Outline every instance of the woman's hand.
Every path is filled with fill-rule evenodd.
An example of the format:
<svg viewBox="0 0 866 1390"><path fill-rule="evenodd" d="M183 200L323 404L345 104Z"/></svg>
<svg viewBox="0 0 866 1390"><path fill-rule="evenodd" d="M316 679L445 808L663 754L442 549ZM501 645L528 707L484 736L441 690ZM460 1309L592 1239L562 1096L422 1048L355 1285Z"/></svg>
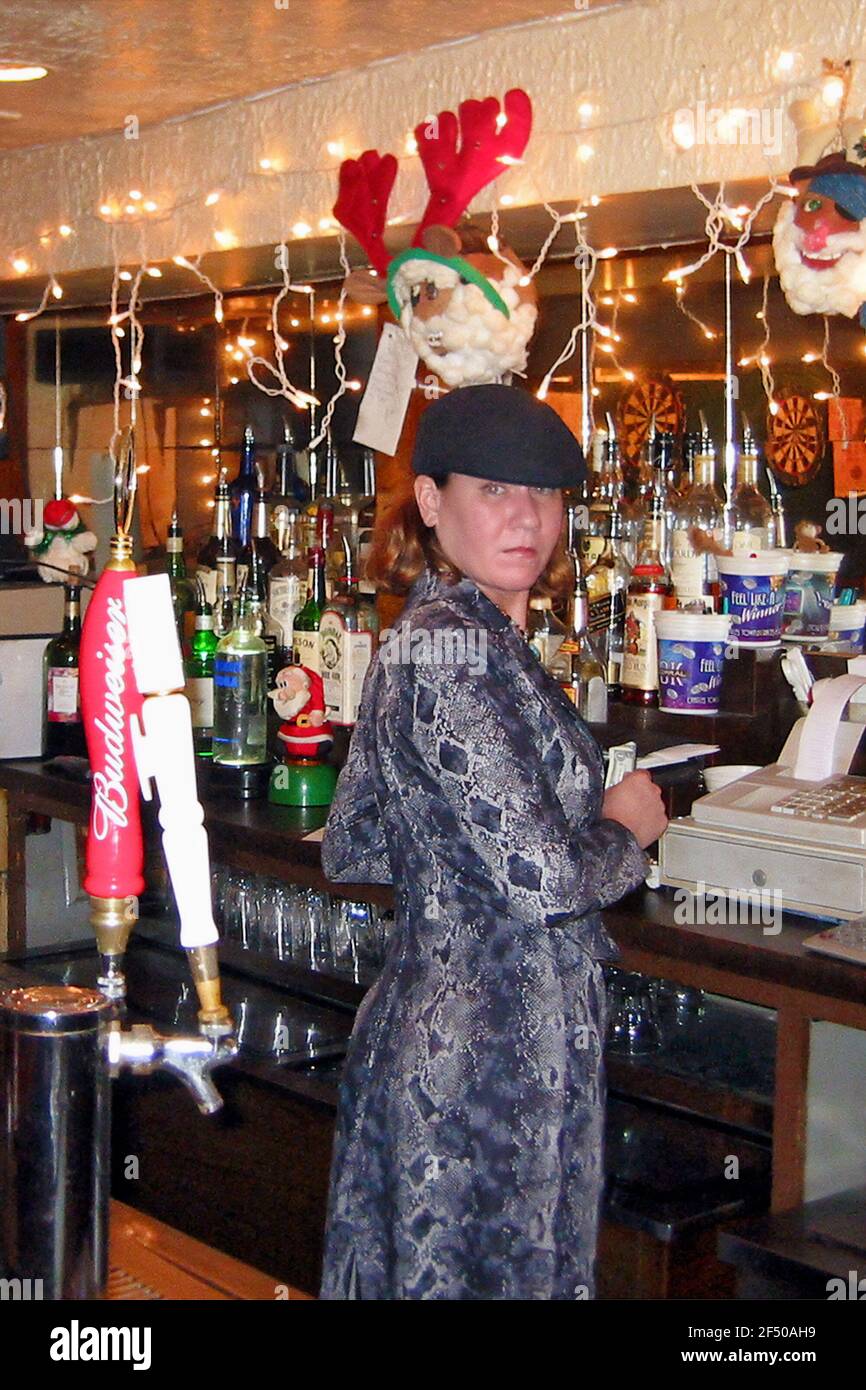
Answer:
<svg viewBox="0 0 866 1390"><path fill-rule="evenodd" d="M645 849L660 837L668 823L660 789L652 780L649 772L642 770L629 773L616 785L605 792L603 800L601 817L619 822L632 832L641 848Z"/></svg>

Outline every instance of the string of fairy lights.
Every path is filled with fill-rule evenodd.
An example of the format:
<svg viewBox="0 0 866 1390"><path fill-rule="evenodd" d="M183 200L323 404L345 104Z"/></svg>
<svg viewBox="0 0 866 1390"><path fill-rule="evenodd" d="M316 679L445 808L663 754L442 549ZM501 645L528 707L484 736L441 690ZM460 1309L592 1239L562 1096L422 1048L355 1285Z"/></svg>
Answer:
<svg viewBox="0 0 866 1390"><path fill-rule="evenodd" d="M195 205L213 211L212 249L225 251L240 245L240 237L220 211L253 182L281 183L306 171L288 167L279 154L268 150L258 158L255 168L228 185L188 190L168 200L139 187L104 194L88 218L107 226L112 252L113 271L108 322L116 364L110 451L113 459L122 430L122 397L129 401L130 424L136 422L144 333L140 316L142 283L163 278L163 268L147 255L148 227L168 223ZM315 235L312 223L298 218L276 248L280 282L270 306L268 356L245 330L225 339L225 352L260 392L285 399L298 410L321 411L318 428L311 429L311 448L323 441L339 400L347 391L361 390L362 382L347 377L344 361L347 282L350 271L345 234L331 215L317 221L319 234L339 234L339 260L344 279L335 311L318 310L318 323L333 326L335 390L324 406L317 395L313 354L308 388L293 383L285 360L289 346L278 318L291 293L307 296L310 326L317 320L315 285L293 281L289 271L291 244ZM555 359L536 392L542 400L580 345L585 397L598 398L597 352L629 383L636 379L635 370L623 364L619 318L623 306L638 302L635 292L625 287L599 295L595 289L598 264L635 248L593 247L586 237L585 222L602 200L596 193L579 196L570 211L560 211L538 196L552 224L520 282L524 286L537 277L562 233L573 225L578 312ZM727 321L724 333L706 323L686 301L689 279L719 254L734 264L744 285L752 276L744 253L762 210L777 196L795 196L795 190L768 171L768 189L750 206L728 204L723 181L711 199L695 180L688 187L705 210L706 249L690 264L673 267L662 279L673 287L677 309L708 341L731 337ZM802 55L786 49L768 57L768 72L774 95L807 91L818 98L841 135L856 59L823 60L821 74L805 74ZM46 263L47 279L37 305L14 314L18 322L32 321L63 300L64 293L55 264L57 249L77 234L71 221L60 221L52 231L41 231L37 247L17 249L8 259L17 276L33 275L40 256ZM599 133L629 122L598 122L599 104L587 98L578 102L575 128L544 133L535 138L573 139L577 163L588 169L596 152L593 140ZM768 279L765 274L762 305L763 340L757 352L739 358L739 367L757 366L771 413L776 407L767 306ZM170 263L191 275L213 297L213 319L221 329L225 324L224 291L201 267L202 255L176 253ZM686 157L697 141L693 115L677 110L658 117L667 140ZM732 105L715 112L715 142L733 145L755 112ZM820 362L832 380L832 391L815 390L816 400L840 393L839 375L829 362L829 322L826 318L821 352L803 354L803 363ZM517 200L506 187L490 210L489 250L501 260L500 212ZM139 255L133 262L119 254L121 232L138 231ZM328 158L338 162L358 152L341 139L326 142ZM523 166L515 176L538 188L523 160L504 156L502 164ZM405 159L417 159L417 141L410 130L403 143ZM418 220L406 210L387 219L387 226ZM129 334L128 370L123 367L122 339ZM606 323L599 318L599 304L612 311ZM98 175L103 182L103 159L97 152ZM364 304L359 313L368 318L375 310ZM300 328L301 318L291 316L291 327Z"/></svg>

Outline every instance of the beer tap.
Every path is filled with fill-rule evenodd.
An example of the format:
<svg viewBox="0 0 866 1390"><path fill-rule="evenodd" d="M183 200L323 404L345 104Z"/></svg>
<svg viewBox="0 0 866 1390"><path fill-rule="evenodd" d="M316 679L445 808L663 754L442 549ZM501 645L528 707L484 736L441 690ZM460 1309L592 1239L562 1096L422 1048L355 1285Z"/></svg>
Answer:
<svg viewBox="0 0 866 1390"><path fill-rule="evenodd" d="M137 481L134 438L131 427L123 437L114 478L114 533L110 542L110 557L94 589L83 624L80 653L82 715L92 774L92 797L83 889L90 895L91 917L101 959L100 988L110 999L121 1000L126 993L122 964L129 937L138 917L138 896L144 889L143 867L144 855L136 773L129 734L129 720L140 712L141 701L131 669L123 595L127 582L136 575L131 532Z"/></svg>

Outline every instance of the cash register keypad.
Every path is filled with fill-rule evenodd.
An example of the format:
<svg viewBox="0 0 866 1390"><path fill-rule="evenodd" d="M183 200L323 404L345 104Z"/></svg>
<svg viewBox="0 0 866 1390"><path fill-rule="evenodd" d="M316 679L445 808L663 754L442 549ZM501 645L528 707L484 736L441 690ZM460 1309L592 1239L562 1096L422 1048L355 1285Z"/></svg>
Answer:
<svg viewBox="0 0 866 1390"><path fill-rule="evenodd" d="M866 790L861 779L846 779L844 783L799 790L781 799L770 807L771 812L800 818L849 823L866 814Z"/></svg>

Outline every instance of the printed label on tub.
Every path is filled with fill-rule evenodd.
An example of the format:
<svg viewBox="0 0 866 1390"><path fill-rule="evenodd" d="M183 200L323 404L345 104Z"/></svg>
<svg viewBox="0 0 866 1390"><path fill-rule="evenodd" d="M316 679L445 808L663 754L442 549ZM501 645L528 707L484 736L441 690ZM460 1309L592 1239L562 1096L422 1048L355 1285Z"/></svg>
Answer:
<svg viewBox="0 0 866 1390"><path fill-rule="evenodd" d="M719 582L722 611L731 615L730 641L742 643L774 642L779 640L785 598L785 579L783 575L750 575L720 574Z"/></svg>
<svg viewBox="0 0 866 1390"><path fill-rule="evenodd" d="M830 611L833 605L836 577L835 571L823 573L806 570L791 570L787 576L784 613L786 633L793 635L822 636L828 634Z"/></svg>
<svg viewBox="0 0 866 1390"><path fill-rule="evenodd" d="M658 638L658 651L660 698L661 707L670 711L686 711L692 713L714 713L718 710L726 643L662 639Z"/></svg>

